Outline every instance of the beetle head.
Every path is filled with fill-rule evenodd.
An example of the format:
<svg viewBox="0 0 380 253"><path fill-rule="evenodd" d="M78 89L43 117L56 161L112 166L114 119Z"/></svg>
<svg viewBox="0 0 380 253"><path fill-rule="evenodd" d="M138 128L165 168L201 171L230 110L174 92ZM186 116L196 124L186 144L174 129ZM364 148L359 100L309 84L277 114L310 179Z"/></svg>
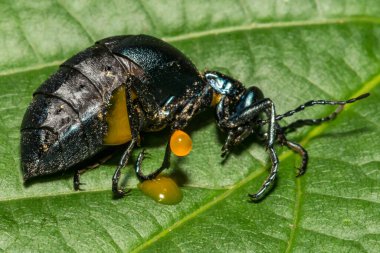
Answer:
<svg viewBox="0 0 380 253"><path fill-rule="evenodd" d="M221 73L214 71L208 71L206 72L205 72L204 76L208 84L212 87L214 91L220 94L228 96L234 96L240 93L244 88L242 84L239 81Z"/></svg>

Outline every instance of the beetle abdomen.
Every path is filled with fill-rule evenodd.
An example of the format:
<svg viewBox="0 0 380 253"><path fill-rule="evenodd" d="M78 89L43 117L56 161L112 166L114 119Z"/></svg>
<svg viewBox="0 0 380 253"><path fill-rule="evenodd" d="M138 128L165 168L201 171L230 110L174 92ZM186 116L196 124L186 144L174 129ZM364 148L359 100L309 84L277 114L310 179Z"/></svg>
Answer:
<svg viewBox="0 0 380 253"><path fill-rule="evenodd" d="M27 110L22 123L21 156L24 175L25 180L37 176L55 173L61 170L65 170L102 150L103 138L108 130L104 115L113 91L125 82L128 70L102 45L96 45L81 52L62 64L59 70L40 86L34 94L34 100Z"/></svg>
<svg viewBox="0 0 380 253"><path fill-rule="evenodd" d="M21 148L21 156L24 175L25 180L37 176L51 174L70 167L99 151L102 143L102 136L106 130L106 125L98 116L102 116L103 101L97 93L93 91L94 87L88 80L79 73L75 73L72 69L62 68L52 76L36 91L32 102L25 113L22 125Z"/></svg>

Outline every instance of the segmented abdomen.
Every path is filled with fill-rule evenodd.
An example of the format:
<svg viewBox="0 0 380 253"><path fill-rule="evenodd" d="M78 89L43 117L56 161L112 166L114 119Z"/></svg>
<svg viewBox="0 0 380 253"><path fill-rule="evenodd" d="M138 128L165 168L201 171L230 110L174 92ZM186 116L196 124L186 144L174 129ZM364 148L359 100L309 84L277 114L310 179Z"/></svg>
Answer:
<svg viewBox="0 0 380 253"><path fill-rule="evenodd" d="M126 81L130 66L120 63L116 56L112 54L104 44L97 44L74 56L63 64L58 71L42 84L34 94L34 98L25 115L22 123L21 156L24 175L25 180L35 176L54 173L68 168L99 152L102 147L102 139L108 129L104 119L104 114L107 108L107 104L114 90Z"/></svg>

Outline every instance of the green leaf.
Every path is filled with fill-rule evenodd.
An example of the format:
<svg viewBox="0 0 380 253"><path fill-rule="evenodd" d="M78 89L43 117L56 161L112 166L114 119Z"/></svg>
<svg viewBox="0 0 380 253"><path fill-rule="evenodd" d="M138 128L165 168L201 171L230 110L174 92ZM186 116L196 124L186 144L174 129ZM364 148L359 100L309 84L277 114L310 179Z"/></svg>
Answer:
<svg viewBox="0 0 380 253"><path fill-rule="evenodd" d="M380 130L379 126L380 118L380 7L377 0L315 1L298 0L278 1L164 1L18 1L4 0L0 4L0 167L0 250L20 252L92 252L96 251L179 252L380 252ZM23 187L20 167L19 144L21 120L35 89L56 70L61 62L101 38L113 35L143 33L163 38L177 47L192 59L202 72L205 68L226 71L247 85L253 84L261 88L266 96L275 102L278 113L282 113L310 99L347 99L366 92L372 93L369 98L347 107L335 121L321 126L305 128L288 137L305 145L311 157L307 173L299 178L294 177L300 158L284 148L277 148L281 159L279 177L276 187L264 201L254 204L248 202L247 193L255 193L268 174L269 161L261 143L245 142L223 164L220 158L220 150L225 136L218 131L212 119L212 110L199 116L189 128L194 142L194 149L190 156L174 162L171 170L187 178L183 202L174 206L159 205L146 197L136 188L136 179L132 176L128 185L133 188L130 195L120 200L113 200L110 187L113 171L120 156L119 151L110 162L82 176L85 192L73 192L71 174L39 181L28 187ZM153 156L144 165L148 171L161 163L167 132L146 135L143 144ZM319 106L307 110L286 121L302 118L317 118L331 113L335 108ZM132 174L130 168L123 172Z"/></svg>

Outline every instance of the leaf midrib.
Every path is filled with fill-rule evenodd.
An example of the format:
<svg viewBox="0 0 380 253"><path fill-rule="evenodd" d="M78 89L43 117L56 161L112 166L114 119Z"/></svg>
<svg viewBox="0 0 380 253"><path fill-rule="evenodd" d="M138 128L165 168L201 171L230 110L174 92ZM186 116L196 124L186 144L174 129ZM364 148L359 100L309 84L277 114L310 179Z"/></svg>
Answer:
<svg viewBox="0 0 380 253"><path fill-rule="evenodd" d="M211 29L206 31L202 31L190 33L168 37L162 37L162 39L168 42L174 42L183 41L219 34L233 33L234 32L255 30L264 29L280 28L293 27L312 26L323 25L341 25L351 23L378 24L380 24L380 18L369 16L354 16L356 17L351 17L332 19L317 19L313 20L293 21L282 22L264 23L252 23L244 25L224 27L225 28L219 28ZM34 64L35 65L24 67L18 67L0 71L0 77L12 75L21 73L25 72L34 71L50 67L58 66L66 60L66 59L57 60L50 62ZM91 35L91 39L95 42L95 41Z"/></svg>

